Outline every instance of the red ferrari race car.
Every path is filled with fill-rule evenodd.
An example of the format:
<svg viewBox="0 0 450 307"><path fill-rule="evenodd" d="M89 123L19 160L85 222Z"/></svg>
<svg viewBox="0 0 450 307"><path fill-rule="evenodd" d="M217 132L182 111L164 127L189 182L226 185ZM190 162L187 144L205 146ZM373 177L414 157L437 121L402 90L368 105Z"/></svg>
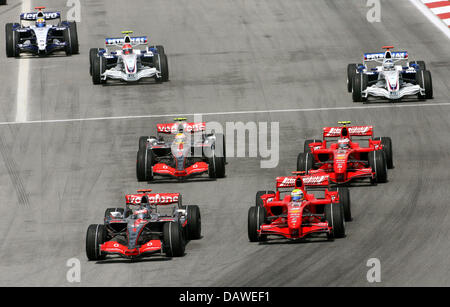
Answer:
<svg viewBox="0 0 450 307"><path fill-rule="evenodd" d="M327 127L323 128L323 140L306 140L304 144L304 152L299 154L297 160L297 170L306 172L311 175L329 175L331 182L337 184L345 184L357 179L369 179L372 184L387 182L387 169L393 169L393 165L392 142L390 137L383 137L373 138L373 126L347 126L351 121L338 122L343 126L337 127ZM366 142L368 146L362 146L361 142ZM337 141L328 141L328 139L337 139Z"/></svg>
<svg viewBox="0 0 450 307"><path fill-rule="evenodd" d="M225 147L225 139L223 134L215 133L206 133L206 125L204 122L200 123L188 123L185 118L176 118L175 123L157 124L157 137L153 136L142 136L139 140L139 149L137 155L136 173L138 181L152 181L156 175L182 179L207 173L212 179L225 177L226 154Z"/></svg>
<svg viewBox="0 0 450 307"><path fill-rule="evenodd" d="M109 208L105 210L104 224L93 224L88 227L86 239L86 252L88 260L103 260L109 255L116 255L130 259L147 256L157 253L164 254L168 257L180 257L184 255L186 241L201 238L201 217L199 207L195 205L182 206L182 196L178 193L153 193L149 190L138 190L138 194L132 194L126 195L126 208Z"/></svg>
<svg viewBox="0 0 450 307"><path fill-rule="evenodd" d="M280 177L276 178L276 191L259 191L256 195L256 205L250 208L248 214L248 237L251 242L266 241L268 236L279 236L290 239L299 239L324 234L331 240L335 238L341 238L345 236L345 221L352 221L350 195L348 187L340 187L335 190L329 190L329 176L302 176L297 174L296 176ZM319 198L314 191L321 191L324 196Z"/></svg>

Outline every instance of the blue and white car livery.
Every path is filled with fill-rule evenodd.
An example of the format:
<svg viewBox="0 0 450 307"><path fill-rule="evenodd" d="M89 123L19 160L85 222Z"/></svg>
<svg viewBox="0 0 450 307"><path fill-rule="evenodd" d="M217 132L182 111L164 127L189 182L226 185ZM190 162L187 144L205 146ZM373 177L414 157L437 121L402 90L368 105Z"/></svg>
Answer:
<svg viewBox="0 0 450 307"><path fill-rule="evenodd" d="M348 91L352 93L353 102L366 102L369 96L385 98L392 100L398 100L406 96L412 96L416 95L420 99L431 99L433 96L431 73L426 70L425 62L421 61L409 61L409 56L407 51L399 51L395 52L391 51L392 46L384 46L385 52L364 54L363 64L349 64L347 72L347 81ZM376 63L375 67L371 64Z"/></svg>
<svg viewBox="0 0 450 307"><path fill-rule="evenodd" d="M91 48L90 53L91 72L92 78L94 84L105 84L109 79L130 82L135 82L145 78L150 78L154 79L158 82L168 81L169 76L167 55L165 54L163 46L149 46L139 49L135 47L149 44L147 36L130 36L133 31L123 31L124 37L118 38L105 38L105 48Z"/></svg>
<svg viewBox="0 0 450 307"><path fill-rule="evenodd" d="M56 51L63 51L68 55L77 54L79 50L76 22L61 21L61 12L44 12L45 7L36 7L37 12L22 13L20 16L20 23L8 23L5 25L6 39L6 51L7 57L18 57L22 53L30 53L36 55L48 55ZM59 20L58 24L51 24L47 21Z"/></svg>

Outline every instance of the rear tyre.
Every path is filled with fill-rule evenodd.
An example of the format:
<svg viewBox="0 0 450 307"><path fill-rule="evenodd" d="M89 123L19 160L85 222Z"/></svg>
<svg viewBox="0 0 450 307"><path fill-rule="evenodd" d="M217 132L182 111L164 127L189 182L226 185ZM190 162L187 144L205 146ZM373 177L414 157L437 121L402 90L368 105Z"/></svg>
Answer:
<svg viewBox="0 0 450 307"><path fill-rule="evenodd" d="M266 217L266 209L263 207L254 206L256 207L250 207L248 213L248 237L251 243L252 242L264 241L268 238L267 237L266 235L259 236L258 231L263 224L264 224Z"/></svg>
<svg viewBox="0 0 450 307"><path fill-rule="evenodd" d="M367 98L363 96L363 91L367 90L368 82L368 77L366 74L362 73L356 73L353 79L353 83L352 87L353 89L352 96L353 102L363 102L367 101Z"/></svg>
<svg viewBox="0 0 450 307"><path fill-rule="evenodd" d="M163 227L163 242L164 250L165 254L169 257L180 257L184 255L185 249L185 240L182 233L181 226L176 222L166 222Z"/></svg>
<svg viewBox="0 0 450 307"><path fill-rule="evenodd" d="M300 153L298 156L297 161L297 171L301 172L305 172L305 174L308 174L309 172L313 167L314 162L314 158L312 154L308 152L304 153Z"/></svg>
<svg viewBox="0 0 450 307"><path fill-rule="evenodd" d="M70 40L72 52L72 54L78 54L79 52L79 47L77 29L77 25L75 21L71 22L68 22L70 34Z"/></svg>
<svg viewBox="0 0 450 307"><path fill-rule="evenodd" d="M186 238L189 240L193 240L200 239L201 237L201 216L199 207L196 205L188 205L190 206L186 206L187 216L186 234Z"/></svg>
<svg viewBox="0 0 450 307"><path fill-rule="evenodd" d="M270 194L274 194L275 196L275 191L259 191L256 193L255 206L264 207L264 204L262 199L261 198L262 195Z"/></svg>
<svg viewBox="0 0 450 307"><path fill-rule="evenodd" d="M225 149L222 142L220 141L218 142L216 138L216 140L214 153L215 165L215 170L216 178L224 178L225 176L225 171L226 173L225 166L226 162L225 161Z"/></svg>
<svg viewBox="0 0 450 307"><path fill-rule="evenodd" d="M15 24L11 23L7 23L5 26L6 49L6 53L7 57L18 57L20 54L19 48L18 50L17 45L19 42L20 34L12 29L19 24Z"/></svg>
<svg viewBox="0 0 450 307"><path fill-rule="evenodd" d="M426 65L424 61L413 61L411 62L410 63L410 67L412 63L413 64L417 64L419 66L420 70L426 70Z"/></svg>
<svg viewBox="0 0 450 307"><path fill-rule="evenodd" d="M325 217L329 224L332 228L328 235L328 239L341 238L345 237L345 226L344 211L342 206L338 203L332 203L325 206Z"/></svg>
<svg viewBox="0 0 450 307"><path fill-rule="evenodd" d="M141 136L139 139L139 150L144 150L148 147L146 146L147 144L147 140L150 138L147 136Z"/></svg>
<svg viewBox="0 0 450 307"><path fill-rule="evenodd" d="M387 182L387 165L385 156L385 152L382 150L378 150L369 153L369 164L373 171L375 171L376 180L376 183L383 183Z"/></svg>
<svg viewBox="0 0 450 307"><path fill-rule="evenodd" d="M88 259L92 261L98 260L102 260L106 258L105 254L102 255L100 249L100 245L106 241L106 229L104 225L97 224L93 224L88 227L86 238L86 254Z"/></svg>
<svg viewBox="0 0 450 307"><path fill-rule="evenodd" d="M344 213L344 218L346 222L352 221L351 207L350 192L348 187L338 187L338 193L341 205L342 205Z"/></svg>
<svg viewBox="0 0 450 307"><path fill-rule="evenodd" d="M357 66L356 64L348 64L347 71L347 89L350 94L352 91L352 87L353 79L356 74Z"/></svg>
<svg viewBox="0 0 450 307"><path fill-rule="evenodd" d="M93 58L93 63L92 76L93 84L102 84L106 83L106 80L103 80L101 76L106 70L106 59L102 56L97 56Z"/></svg>
<svg viewBox="0 0 450 307"><path fill-rule="evenodd" d="M153 179L153 174L152 170L153 162L153 153L151 150L141 149L142 150L138 150L137 156L136 169L137 180L141 182L144 181L152 181Z"/></svg>
<svg viewBox="0 0 450 307"><path fill-rule="evenodd" d="M91 48L89 52L90 68L90 74L92 77L93 73L94 58L98 56L99 48Z"/></svg>
<svg viewBox="0 0 450 307"><path fill-rule="evenodd" d="M380 140L384 151L385 152L387 168L389 169L393 169L394 167L393 162L393 158L392 141L390 137L377 137L379 138L374 138L374 140Z"/></svg>

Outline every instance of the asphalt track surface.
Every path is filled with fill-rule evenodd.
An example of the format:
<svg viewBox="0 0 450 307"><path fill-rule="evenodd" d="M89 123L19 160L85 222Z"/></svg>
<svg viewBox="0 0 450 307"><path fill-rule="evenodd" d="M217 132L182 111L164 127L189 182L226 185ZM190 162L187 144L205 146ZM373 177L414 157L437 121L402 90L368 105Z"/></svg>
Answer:
<svg viewBox="0 0 450 307"><path fill-rule="evenodd" d="M260 169L260 158L230 158L225 180L181 183L137 184L135 177L135 159L139 135L153 135L156 122L167 122L171 118L124 119L81 122L23 124L0 126L0 232L2 236L0 251L0 286L64 285L231 286L366 286L366 261L370 258L381 259L382 286L450 285L450 264L449 157L450 104L397 108L399 104L373 103L384 108L274 113L256 113L206 116L207 121L280 122L280 163L276 169ZM30 78L26 116L28 120L41 120L138 115L314 108L355 107L346 89L346 64L358 61L363 52L375 50L386 44L407 49L412 57L425 60L433 75L435 99L428 103L447 103L450 95L450 43L408 0L382 1L382 23L367 23L365 1L336 0L241 0L129 1L125 7L122 1L82 1L82 20L78 27L81 55L30 59ZM274 176L287 174L294 169L296 158L305 138L318 137L323 126L335 124L339 120L351 120L355 123L374 125L377 136L392 136L396 168L389 172L389 183L351 188L354 221L347 225L347 238L330 242L252 244L247 240L247 209L253 204L255 191L272 187ZM90 223L101 223L105 208L123 205L124 194L148 186L159 192L180 191L185 203L201 205L204 238L188 243L185 257L168 260L157 257L135 262L113 260L101 263L88 262L85 255L85 232ZM113 36L128 28L150 36L151 41L164 45L169 58L171 81L161 85L152 83L127 86L93 86L88 71L88 51L90 47L101 47L105 36ZM2 48L0 83L2 87L0 121L14 121L16 117L17 73L20 59L7 59ZM74 257L81 260L81 284L69 284L66 279L66 260ZM3 22L18 20L20 6L0 7L0 17ZM47 7L59 8L57 0L47 2ZM0 31L0 41L4 43L4 31Z"/></svg>

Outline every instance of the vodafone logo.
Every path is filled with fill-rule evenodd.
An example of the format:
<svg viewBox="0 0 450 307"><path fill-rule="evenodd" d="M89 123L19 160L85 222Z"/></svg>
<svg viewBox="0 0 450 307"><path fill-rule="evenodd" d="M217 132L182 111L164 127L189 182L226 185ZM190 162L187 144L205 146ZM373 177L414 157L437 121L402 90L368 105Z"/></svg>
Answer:
<svg viewBox="0 0 450 307"><path fill-rule="evenodd" d="M178 202L178 197L177 195L171 196L173 195L163 195L158 194L154 195L148 196L149 203L153 204L156 203L167 203Z"/></svg>
<svg viewBox="0 0 450 307"><path fill-rule="evenodd" d="M174 123L176 124L161 124L157 125L157 131L161 133L170 133L174 134L178 132L180 124L181 125L182 125L184 131L188 133L203 131L206 129L206 123L190 123L178 124Z"/></svg>

